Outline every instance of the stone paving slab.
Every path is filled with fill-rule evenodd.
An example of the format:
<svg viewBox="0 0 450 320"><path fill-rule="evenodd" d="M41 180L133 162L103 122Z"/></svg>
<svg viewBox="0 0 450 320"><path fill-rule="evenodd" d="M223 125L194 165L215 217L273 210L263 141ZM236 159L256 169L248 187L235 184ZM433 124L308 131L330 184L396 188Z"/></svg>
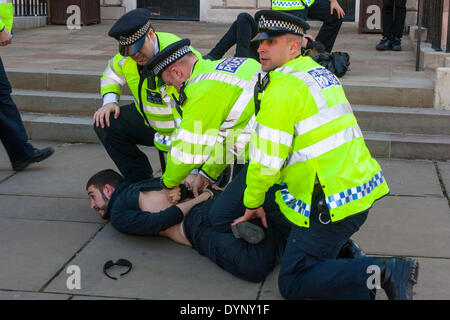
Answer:
<svg viewBox="0 0 450 320"><path fill-rule="evenodd" d="M256 299L260 284L240 280L217 266L207 258L199 254L191 248L177 244L161 237L140 237L121 234L108 224L83 250L71 263L80 267L82 276L81 281L81 290L67 290L66 285L67 274L61 274L50 283L45 292L79 294L95 296L153 299L228 299ZM133 265L132 271L116 281L108 278L103 274L102 269L105 262L109 260L115 261L120 258L128 259ZM116 274L112 269L111 274ZM122 272L116 269L116 273Z"/></svg>
<svg viewBox="0 0 450 320"><path fill-rule="evenodd" d="M438 162L437 165L446 190L447 196L448 197L450 197L450 162Z"/></svg>
<svg viewBox="0 0 450 320"><path fill-rule="evenodd" d="M43 221L0 218L0 289L12 290L39 291L74 254L100 229L101 225L97 224L86 223Z"/></svg>
<svg viewBox="0 0 450 320"><path fill-rule="evenodd" d="M33 196L34 197L26 196L0 195L0 217L9 218L40 220L65 221L100 223L104 223L104 221L95 211L90 208L90 201L86 199L60 198L56 198Z"/></svg>
<svg viewBox="0 0 450 320"><path fill-rule="evenodd" d="M4 291L0 290L0 300L68 300L70 296L69 295L59 294L51 294L31 292L11 291Z"/></svg>
<svg viewBox="0 0 450 320"><path fill-rule="evenodd" d="M393 255L427 257L446 258L450 258L450 252L448 245L450 242L450 210L446 198L400 197L387 196L376 202L370 212L367 220L360 230L352 238L369 254Z"/></svg>
<svg viewBox="0 0 450 320"><path fill-rule="evenodd" d="M13 175L14 173L14 171L10 170L0 170L0 182Z"/></svg>
<svg viewBox="0 0 450 320"><path fill-rule="evenodd" d="M390 189L390 195L397 195L422 196L442 197L443 196L434 164L432 161L405 160L389 159L377 159L382 169Z"/></svg>
<svg viewBox="0 0 450 320"><path fill-rule="evenodd" d="M85 187L87 181L92 175L101 170L111 168L117 170L115 165L109 157L101 144L61 144L55 148L55 154L41 163L34 164L25 170L17 173L12 177L0 184L0 194L17 195L35 195L55 197L70 197L87 198ZM142 149L149 158L154 167L155 174L160 168L158 154L156 148L142 147Z"/></svg>

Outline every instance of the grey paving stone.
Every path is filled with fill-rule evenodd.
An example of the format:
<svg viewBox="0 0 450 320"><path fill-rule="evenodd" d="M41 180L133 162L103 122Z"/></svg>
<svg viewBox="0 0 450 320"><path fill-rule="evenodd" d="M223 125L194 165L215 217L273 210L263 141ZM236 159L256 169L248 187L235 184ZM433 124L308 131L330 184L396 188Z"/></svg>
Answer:
<svg viewBox="0 0 450 320"><path fill-rule="evenodd" d="M450 162L438 162L438 168L445 187L446 191L448 197L450 197Z"/></svg>
<svg viewBox="0 0 450 320"><path fill-rule="evenodd" d="M33 292L11 291L4 291L0 290L0 300L68 300L70 296L69 295L61 294L52 294Z"/></svg>
<svg viewBox="0 0 450 320"><path fill-rule="evenodd" d="M444 258L450 258L450 252L448 248L450 241L450 211L446 198L398 197L388 196L376 202L371 210L367 219L361 230L352 237L368 254L394 255Z"/></svg>
<svg viewBox="0 0 450 320"><path fill-rule="evenodd" d="M87 296L75 295L77 296L73 296L71 300L128 300L130 299L120 298L115 298L105 297L91 296Z"/></svg>
<svg viewBox="0 0 450 320"><path fill-rule="evenodd" d="M7 178L13 175L14 173L14 171L10 170L0 170L0 182L1 182Z"/></svg>
<svg viewBox="0 0 450 320"><path fill-rule="evenodd" d="M278 277L280 269L280 266L277 266L272 273L267 276L262 287L261 292L259 298L261 300L284 300L279 291L278 284Z"/></svg>
<svg viewBox="0 0 450 320"><path fill-rule="evenodd" d="M16 219L0 218L0 289L12 290L37 291L56 274L59 269L94 235L101 226L97 224L66 222L38 221Z"/></svg>
<svg viewBox="0 0 450 320"><path fill-rule="evenodd" d="M29 196L0 195L0 206L3 210L0 210L0 217L4 217L24 219L41 220L71 221L80 222L104 223L104 221L94 210L90 208L90 201L86 199L60 198L56 198Z"/></svg>
<svg viewBox="0 0 450 320"><path fill-rule="evenodd" d="M115 165L107 154L102 145L98 144L63 144L56 148L55 154L51 157L38 165L36 163L25 170L17 173L12 177L0 184L0 194L17 195L37 195L55 197L59 196L66 197L76 197L87 198L85 187L87 181L92 175L101 170L111 168L117 170ZM160 169L158 154L156 148L142 147L142 149L149 158L155 172Z"/></svg>
<svg viewBox="0 0 450 320"><path fill-rule="evenodd" d="M442 192L434 164L432 161L405 160L387 159L378 159L380 165L382 169L390 189L391 195L427 196L442 197Z"/></svg>
<svg viewBox="0 0 450 320"><path fill-rule="evenodd" d="M167 239L160 237L140 237L121 234L108 224L83 250L71 263L80 267L81 271L81 290L67 290L66 285L67 275L62 274L52 281L44 292L80 294L92 296L155 299L256 299L260 284L247 282L239 279L220 268L207 258L188 247L176 244ZM115 281L106 277L102 271L104 263L109 260L115 261L120 258L128 259L133 265L131 272ZM110 273L116 275L122 271L112 269Z"/></svg>

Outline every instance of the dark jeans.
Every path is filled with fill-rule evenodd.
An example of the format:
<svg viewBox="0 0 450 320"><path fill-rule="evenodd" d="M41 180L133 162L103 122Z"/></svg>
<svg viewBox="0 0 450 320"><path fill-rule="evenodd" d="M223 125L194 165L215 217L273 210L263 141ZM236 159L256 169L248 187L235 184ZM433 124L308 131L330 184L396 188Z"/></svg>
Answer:
<svg viewBox="0 0 450 320"><path fill-rule="evenodd" d="M28 142L28 137L19 112L11 96L12 89L4 68L1 58L0 59L0 138L12 163L30 158L32 155L35 148Z"/></svg>
<svg viewBox="0 0 450 320"><path fill-rule="evenodd" d="M395 37L401 38L403 33L406 15L406 0L383 0L382 19L383 36L390 38ZM395 17L394 14L394 5L395 7Z"/></svg>
<svg viewBox="0 0 450 320"><path fill-rule="evenodd" d="M310 7L302 10L293 10L288 12L306 20L307 18L322 21L323 24L319 31L318 35L316 37L316 41L320 42L324 45L327 52L331 53L336 39L343 21L343 19L339 19L335 10L331 16L330 14L330 4L329 0L316 0Z"/></svg>
<svg viewBox="0 0 450 320"><path fill-rule="evenodd" d="M281 294L285 299L370 299L374 298L374 293L367 286L367 280L370 275L367 272L368 266L372 265L372 258L368 257L353 259L335 259L343 245L361 226L367 218L368 210L334 223L322 224L319 220L319 214L317 208L317 203L323 196L323 192L317 192L314 196L310 218L310 228L304 228L293 226L282 259L280 272L278 281ZM320 217L325 222L329 220L329 213L326 217Z"/></svg>
<svg viewBox="0 0 450 320"><path fill-rule="evenodd" d="M259 60L259 56L256 50L259 44L250 42L253 37L257 34L258 27L253 17L247 13L240 13L227 32L216 45L208 54L210 56L215 60L221 59L226 52L234 45L236 44L236 48L235 57L244 57Z"/></svg>
<svg viewBox="0 0 450 320"><path fill-rule="evenodd" d="M110 117L110 127L101 128L94 125L94 129L98 137L104 146L107 152L129 184L152 178L153 170L147 157L136 145L154 146L154 137L155 131L152 127L146 126L142 117L137 110L134 104L124 106L120 107L120 115L116 120L112 113Z"/></svg>
<svg viewBox="0 0 450 320"><path fill-rule="evenodd" d="M266 235L265 239L256 245L250 244L241 239L236 239L231 232L231 223L237 218L243 215L245 211L242 201L243 193L246 186L245 181L247 169L247 165L216 199L208 200L204 205L195 207L185 218L183 222L185 233L193 248L210 259L225 270L242 279L253 282L260 282L270 273L279 262L290 230L290 224L284 218L279 210L278 206L274 201L274 193L280 187L272 187L267 194L264 205L267 215L269 228L265 229Z"/></svg>

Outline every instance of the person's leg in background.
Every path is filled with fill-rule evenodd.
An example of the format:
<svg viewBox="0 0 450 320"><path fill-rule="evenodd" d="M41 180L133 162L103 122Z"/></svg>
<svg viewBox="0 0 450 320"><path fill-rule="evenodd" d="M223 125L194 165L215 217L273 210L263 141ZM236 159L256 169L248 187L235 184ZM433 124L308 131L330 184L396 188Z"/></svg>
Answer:
<svg viewBox="0 0 450 320"><path fill-rule="evenodd" d="M235 57L253 57L253 55L250 43L251 39L257 34L257 25L253 17L247 13L240 13L226 33L216 45L208 54L204 56L205 59L216 60L221 59L224 55L232 46L236 44L236 48Z"/></svg>
<svg viewBox="0 0 450 320"><path fill-rule="evenodd" d="M393 16L394 4L394 0L383 0L382 17L382 21L383 37L380 42L376 47L377 50L382 51L389 50L392 48L393 32Z"/></svg>
<svg viewBox="0 0 450 320"><path fill-rule="evenodd" d="M28 141L28 137L19 112L16 105L12 99L11 94L12 90L1 59L0 57L0 138L6 150L11 162L12 166L15 171L19 171L25 169L31 162L39 162L49 157L55 151L51 147L40 150L33 147Z"/></svg>
<svg viewBox="0 0 450 320"><path fill-rule="evenodd" d="M321 43L325 46L325 52L331 53L336 39L340 30L342 24L344 20L343 18L339 18L337 12L333 10L333 14L330 14L331 9L329 0L316 0L308 9L307 16L311 19L316 19L322 21L323 23L315 39Z"/></svg>
<svg viewBox="0 0 450 320"><path fill-rule="evenodd" d="M400 51L402 50L401 45L401 40L403 33L405 23L406 13L406 0L395 0L395 15L392 28L393 37L392 46L392 50L395 51Z"/></svg>
<svg viewBox="0 0 450 320"><path fill-rule="evenodd" d="M110 117L110 126L103 128L94 125L94 129L98 137L104 146L107 152L116 165L123 176L129 183L133 183L152 178L153 174L153 170L147 157L136 145L154 146L154 138L155 130L148 126L146 126L142 117L137 110L134 104L124 106L120 107L120 115L116 120L112 113Z"/></svg>

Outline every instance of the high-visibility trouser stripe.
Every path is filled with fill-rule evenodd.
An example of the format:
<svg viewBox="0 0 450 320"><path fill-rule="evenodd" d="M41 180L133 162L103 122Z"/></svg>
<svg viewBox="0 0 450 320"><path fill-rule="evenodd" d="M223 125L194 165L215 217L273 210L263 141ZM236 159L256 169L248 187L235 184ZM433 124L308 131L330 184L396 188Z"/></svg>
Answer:
<svg viewBox="0 0 450 320"><path fill-rule="evenodd" d="M289 147L292 145L293 135L290 134L285 132L268 127L265 126L257 122L256 125L255 131L258 136L266 140L268 140L272 142L279 143L285 145Z"/></svg>
<svg viewBox="0 0 450 320"><path fill-rule="evenodd" d="M345 190L345 191L329 196L326 199L327 205L329 209L333 209L346 204L354 200L361 199L372 192L375 188L382 184L385 180L382 170L373 176L369 181L359 186Z"/></svg>
<svg viewBox="0 0 450 320"><path fill-rule="evenodd" d="M170 155L183 163L188 164L200 164L204 163L208 159L210 155L189 154L182 151L172 145L170 149Z"/></svg>
<svg viewBox="0 0 450 320"><path fill-rule="evenodd" d="M311 206L301 200L297 200L293 195L288 192L290 191L286 188L281 190L280 190L282 197L283 200L286 204L290 208L304 216L309 218L311 210Z"/></svg>
<svg viewBox="0 0 450 320"><path fill-rule="evenodd" d="M272 1L272 9L281 8L301 9L305 8L301 1Z"/></svg>
<svg viewBox="0 0 450 320"><path fill-rule="evenodd" d="M198 145L203 145L212 146L216 143L217 136L208 135L204 134L199 134L190 132L184 129L179 129L177 135L176 139L179 140L193 144Z"/></svg>
<svg viewBox="0 0 450 320"><path fill-rule="evenodd" d="M254 161L266 167L269 167L277 170L281 169L284 163L285 159L274 156L268 155L254 146L253 144L250 144L250 158Z"/></svg>
<svg viewBox="0 0 450 320"><path fill-rule="evenodd" d="M314 144L310 146L300 150L293 152L289 160L288 165L294 164L298 162L308 161L337 148L340 146L357 138L362 137L362 132L358 126L353 126L353 127L343 130Z"/></svg>
<svg viewBox="0 0 450 320"><path fill-rule="evenodd" d="M310 75L303 71L296 71L291 68L287 66L282 67L278 68L274 71L292 75L304 82L308 86L309 90L315 101L319 111L320 112L328 109L327 101L326 100L319 85Z"/></svg>
<svg viewBox="0 0 450 320"><path fill-rule="evenodd" d="M156 132L154 136L154 141L158 143L163 145L170 146L172 141L173 141L173 137L160 134L159 132Z"/></svg>
<svg viewBox="0 0 450 320"><path fill-rule="evenodd" d="M343 103L319 112L319 113L312 116L295 124L295 132L296 136L299 136L318 128L332 121L337 119L342 116L352 113L352 109L349 103Z"/></svg>
<svg viewBox="0 0 450 320"><path fill-rule="evenodd" d="M112 66L112 60L110 60L107 66L104 71L104 75L105 77L101 80L101 84L102 86L106 85L115 84L122 86L126 85L126 79L115 71Z"/></svg>
<svg viewBox="0 0 450 320"><path fill-rule="evenodd" d="M161 107L156 107L147 105L143 105L144 111L155 115L172 115L172 109L168 106L164 105ZM135 98L134 100L137 105L139 105L139 103Z"/></svg>

